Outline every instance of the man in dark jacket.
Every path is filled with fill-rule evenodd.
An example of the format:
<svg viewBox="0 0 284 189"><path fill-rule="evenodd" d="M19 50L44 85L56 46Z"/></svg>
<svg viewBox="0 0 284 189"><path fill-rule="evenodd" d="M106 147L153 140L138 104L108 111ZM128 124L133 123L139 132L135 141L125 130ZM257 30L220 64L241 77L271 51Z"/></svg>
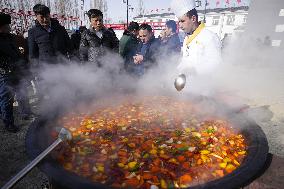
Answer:
<svg viewBox="0 0 284 189"><path fill-rule="evenodd" d="M80 26L78 31L77 29L71 36L71 41L73 49L73 53L79 60L80 55L79 57L79 50L81 38L82 33L86 30L88 29L84 26Z"/></svg>
<svg viewBox="0 0 284 189"><path fill-rule="evenodd" d="M163 49L165 52L167 56L174 53L180 53L181 51L181 43L178 35L176 31L177 29L177 25L175 21L173 20L168 20L165 25L165 31L166 39L162 45Z"/></svg>
<svg viewBox="0 0 284 189"><path fill-rule="evenodd" d="M133 58L133 63L129 65L131 71L134 75L138 76L142 76L145 72L145 71L154 66L157 62L158 55L160 46L160 44L159 40L154 37L153 31L150 25L146 24L141 24L139 28L139 37L140 41L137 48L136 54Z"/></svg>
<svg viewBox="0 0 284 189"><path fill-rule="evenodd" d="M132 61L133 63L133 57L136 53L137 46L139 43L138 37L139 25L137 22L131 22L128 27L127 30L125 30L119 42L119 51L120 55L124 58L124 67L127 71L128 63L129 65Z"/></svg>
<svg viewBox="0 0 284 189"><path fill-rule="evenodd" d="M17 85L15 89L16 97L16 99L18 103L18 108L22 118L26 120L32 118L34 114L32 113L31 108L29 102L28 90L31 85L32 75L30 71L30 66L28 63L28 48L27 39L24 38L23 35L19 34L17 35L13 35L15 44L20 53L21 57L21 59L23 59L25 64L23 66L21 71L21 75L19 79L21 79L21 81L20 85Z"/></svg>
<svg viewBox="0 0 284 189"><path fill-rule="evenodd" d="M82 33L79 52L80 52L80 60L83 62L88 61L100 67L101 66L103 65L101 58L106 55L107 50L111 51L116 52L118 53L119 45L119 41L114 33L106 28L103 24L103 15L101 11L97 9L90 9L87 14L91 23L91 27Z"/></svg>
<svg viewBox="0 0 284 189"><path fill-rule="evenodd" d="M11 132L18 132L18 127L14 125L13 107L14 87L19 84L19 76L21 75L20 70L21 72L21 66L24 65L23 61L21 58L20 53L15 44L13 36L10 33L10 28L9 24L11 23L11 18L9 14L0 13L0 103L1 117L7 130Z"/></svg>
<svg viewBox="0 0 284 189"><path fill-rule="evenodd" d="M50 9L44 5L38 4L33 7L33 10L36 16L35 26L31 28L28 32L28 36L29 56L32 63L41 63L39 64L45 63L52 64L60 62L60 55L69 56L67 55L71 53L72 47L68 34L64 27L60 25L58 21L54 19L50 18Z"/></svg>
<svg viewBox="0 0 284 189"><path fill-rule="evenodd" d="M80 26L79 29L74 32L71 36L71 41L73 45L73 49L75 50L79 50L81 37L82 33L86 30L88 29L84 26Z"/></svg>

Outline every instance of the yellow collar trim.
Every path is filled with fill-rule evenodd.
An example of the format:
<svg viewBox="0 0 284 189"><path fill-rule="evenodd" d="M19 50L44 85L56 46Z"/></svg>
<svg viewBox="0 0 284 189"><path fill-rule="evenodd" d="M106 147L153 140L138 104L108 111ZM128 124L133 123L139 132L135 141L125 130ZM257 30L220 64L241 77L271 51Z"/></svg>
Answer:
<svg viewBox="0 0 284 189"><path fill-rule="evenodd" d="M192 35L186 36L185 41L186 39L186 46L188 46L192 41L202 30L203 29L205 28L205 24L203 23L201 23L198 27L193 33Z"/></svg>

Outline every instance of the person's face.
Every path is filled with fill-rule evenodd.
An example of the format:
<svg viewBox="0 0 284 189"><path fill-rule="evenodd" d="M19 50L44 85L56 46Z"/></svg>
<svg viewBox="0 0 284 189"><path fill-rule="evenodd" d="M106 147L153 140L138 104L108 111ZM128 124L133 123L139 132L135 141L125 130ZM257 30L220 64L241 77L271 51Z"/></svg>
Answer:
<svg viewBox="0 0 284 189"><path fill-rule="evenodd" d="M50 24L50 14L44 15L39 14L35 16L37 17L36 18L39 23L43 26L49 26Z"/></svg>
<svg viewBox="0 0 284 189"><path fill-rule="evenodd" d="M190 19L188 16L184 15L181 17L179 17L179 27L186 33L190 33L195 29L194 26L195 28L196 17L194 16L193 15Z"/></svg>
<svg viewBox="0 0 284 189"><path fill-rule="evenodd" d="M165 29L161 31L159 36L160 36L161 39L163 39L167 37L167 35Z"/></svg>
<svg viewBox="0 0 284 189"><path fill-rule="evenodd" d="M90 21L92 26L95 30L99 30L102 29L103 25L103 20L102 16L97 16L99 17L92 17Z"/></svg>
<svg viewBox="0 0 284 189"><path fill-rule="evenodd" d="M164 31L166 36L168 36L172 34L172 29L166 26L165 25L165 30Z"/></svg>
<svg viewBox="0 0 284 189"><path fill-rule="evenodd" d="M135 30L131 31L132 34L137 37L139 33L138 30Z"/></svg>
<svg viewBox="0 0 284 189"><path fill-rule="evenodd" d="M154 33L150 32L147 30L146 29L144 30L140 29L142 30L139 30L139 38L144 44L148 43L151 38L153 34Z"/></svg>
<svg viewBox="0 0 284 189"><path fill-rule="evenodd" d="M0 27L0 32L3 33L10 33L11 29L9 24L6 24Z"/></svg>

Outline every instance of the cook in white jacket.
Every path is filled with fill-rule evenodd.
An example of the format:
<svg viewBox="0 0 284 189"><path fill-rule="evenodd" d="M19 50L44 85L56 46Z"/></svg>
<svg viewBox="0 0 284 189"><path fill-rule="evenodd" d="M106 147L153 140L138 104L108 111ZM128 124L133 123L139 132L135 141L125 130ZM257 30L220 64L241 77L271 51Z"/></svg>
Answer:
<svg viewBox="0 0 284 189"><path fill-rule="evenodd" d="M198 17L197 12L195 8L196 7L195 0L173 0L171 4L172 9L178 18L179 22L179 27L187 34L184 40L182 50L183 56L181 61L178 66L178 72L184 74L188 76L192 74L209 74L213 72L216 67L221 61L221 43L219 37L214 33L205 28L204 23L198 22Z"/></svg>

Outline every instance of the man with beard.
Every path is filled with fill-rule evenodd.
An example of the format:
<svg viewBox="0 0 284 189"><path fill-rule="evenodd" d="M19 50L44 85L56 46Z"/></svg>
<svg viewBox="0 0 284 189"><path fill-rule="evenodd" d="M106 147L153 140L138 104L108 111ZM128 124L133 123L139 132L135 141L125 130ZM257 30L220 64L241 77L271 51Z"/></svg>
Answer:
<svg viewBox="0 0 284 189"><path fill-rule="evenodd" d="M50 17L50 10L46 5L38 4L33 7L33 10L36 16L35 26L31 28L28 32L28 37L29 57L32 64L40 64L44 63L51 64L62 63L63 61L62 57L67 57L71 54L72 46L67 32L63 26L61 26L57 20Z"/></svg>
<svg viewBox="0 0 284 189"><path fill-rule="evenodd" d="M0 13L0 103L1 117L7 130L10 132L17 132L19 129L14 123L13 104L14 98L14 92L15 86L19 84L21 75L22 66L24 65L24 61L21 57L20 53L16 46L14 42L14 38L10 32L11 29L9 24L11 24L11 18L9 14Z"/></svg>
<svg viewBox="0 0 284 189"><path fill-rule="evenodd" d="M87 14L89 18L91 24L90 28L84 31L81 36L80 49L79 48L80 59L83 63L87 61L99 67L103 66L103 63L101 59L106 55L107 51L114 52L118 53L119 47L119 41L116 36L115 33L108 29L103 25L103 14L100 10L96 9L90 9Z"/></svg>
<svg viewBox="0 0 284 189"><path fill-rule="evenodd" d="M201 74L212 73L221 60L221 43L219 37L214 33L205 28L205 24L198 21L198 16L196 8L195 0L173 0L171 4L172 9L177 17L178 17L180 29L184 31L186 34L183 44L182 50L183 56L182 60L178 66L178 71L183 74L187 75L192 74Z"/></svg>

